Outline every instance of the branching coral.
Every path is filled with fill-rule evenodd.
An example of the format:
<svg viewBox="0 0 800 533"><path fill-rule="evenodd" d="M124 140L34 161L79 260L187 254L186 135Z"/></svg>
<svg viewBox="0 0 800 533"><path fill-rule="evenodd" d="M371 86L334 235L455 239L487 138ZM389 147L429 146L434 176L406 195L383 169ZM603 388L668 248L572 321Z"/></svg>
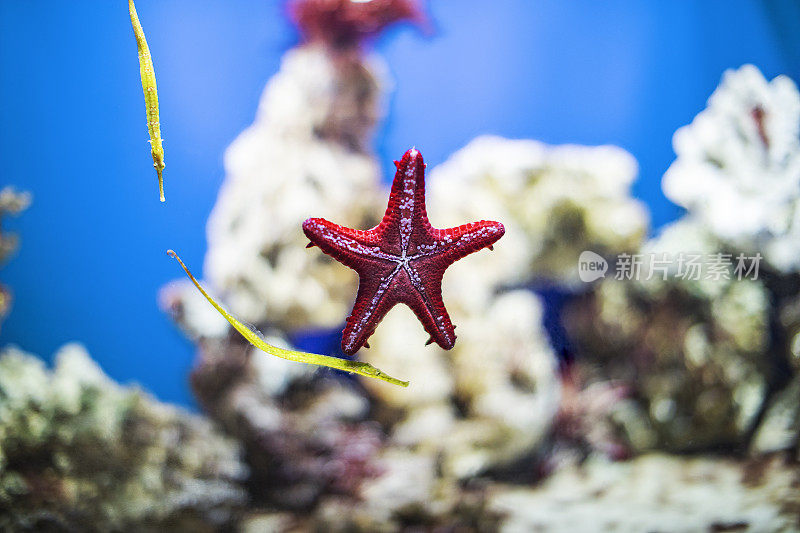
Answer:
<svg viewBox="0 0 800 533"><path fill-rule="evenodd" d="M691 124L678 130L673 141L677 159L664 176L663 187L668 198L683 206L715 235L738 250L762 253L772 266L783 272L794 272L800 270L800 95L794 82L782 75L768 83L756 67L746 64L739 69L726 72L720 85L708 100L708 107L696 116Z"/></svg>

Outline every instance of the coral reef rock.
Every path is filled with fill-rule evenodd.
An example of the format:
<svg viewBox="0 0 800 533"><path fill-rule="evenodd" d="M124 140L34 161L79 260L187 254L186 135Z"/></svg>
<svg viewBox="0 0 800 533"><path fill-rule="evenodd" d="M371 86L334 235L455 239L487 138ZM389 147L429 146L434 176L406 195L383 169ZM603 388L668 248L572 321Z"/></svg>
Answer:
<svg viewBox="0 0 800 533"><path fill-rule="evenodd" d="M664 176L663 187L668 198L684 207L714 234L738 250L761 253L774 268L784 272L800 271L800 94L792 80L780 75L769 83L755 66L745 65L739 69L726 72L720 85L709 99L707 108L696 116L692 123L676 131L673 142L677 158Z"/></svg>
<svg viewBox="0 0 800 533"><path fill-rule="evenodd" d="M760 462L742 463L724 459L678 457L656 454L648 454L627 462L612 462L594 457L585 463L558 472L538 487L492 487L487 508L501 516L499 530L508 532L527 531L558 532L581 531L613 531L618 532L667 531L675 533L705 531L797 531L800 527L800 469L779 457L766 458Z"/></svg>
<svg viewBox="0 0 800 533"><path fill-rule="evenodd" d="M548 433L559 405L559 385L556 373L556 360L541 326L541 305L537 297L529 291L515 290L496 296L483 311L453 317L459 326L459 339L454 348L448 351L424 344L425 334L414 321L413 315L405 309L391 311L372 338L372 349L362 353L361 357L412 380L408 392L363 381L380 404L401 411L391 437L393 443L438 454L445 476L462 479L500 470L535 454Z"/></svg>
<svg viewBox="0 0 800 533"><path fill-rule="evenodd" d="M772 397L766 410L762 421L754 437L751 448L755 455L784 450L793 449L800 451L800 400L800 376L795 376L791 382Z"/></svg>
<svg viewBox="0 0 800 533"><path fill-rule="evenodd" d="M329 372L311 366L276 358L252 347L240 338L201 342L201 360L192 373L193 388L203 408L229 433L242 442L251 473L247 484L255 502L262 506L295 511L311 507L325 494L354 495L363 481L377 474L373 461L382 443L383 434L377 423L368 419L369 403L366 397L348 382L332 379ZM278 346L290 347L280 336L269 335L267 341Z"/></svg>
<svg viewBox="0 0 800 533"><path fill-rule="evenodd" d="M611 414L614 423L622 429L633 450L660 449L685 451L745 445L767 397L769 381L773 368L767 352L770 346L770 296L761 280L737 279L731 271L726 279L694 279L671 275L649 278L643 274L636 280L625 281L608 279L599 284L592 295L572 305L565 322L579 352L576 364L582 379L588 382L610 381L625 384L632 401L619 402ZM683 220L665 229L661 236L645 245L644 250L656 254L693 249L707 256L718 252L713 239L690 220Z"/></svg>
<svg viewBox="0 0 800 533"><path fill-rule="evenodd" d="M538 484L514 485L489 481L471 486L457 485L435 477L435 460L423 455L394 450L383 455L385 476L367 484L358 500L328 497L311 513L254 512L244 520L242 531L308 531L458 531L545 532L604 531L633 532L650 531L690 532L701 531L797 531L800 526L800 467L782 454L746 461L718 458L646 454L629 461L615 462L599 456L592 456L582 463L563 468Z"/></svg>
<svg viewBox="0 0 800 533"><path fill-rule="evenodd" d="M483 276L496 276L498 281L526 281L534 272L537 277L564 283L577 282L578 257L583 250L590 250L603 256L637 250L647 231L648 217L644 206L630 196L630 187L637 174L637 163L628 152L613 146L590 147L573 145L549 146L533 140L512 140L484 135L474 140L431 171L429 201L431 222L438 227L448 227L481 217L502 222L507 231L494 254L483 256L483 268L473 270Z"/></svg>
<svg viewBox="0 0 800 533"><path fill-rule="evenodd" d="M50 373L39 359L9 347L0 356L0 529L18 531L211 531L231 524L247 496L239 484L247 472L240 460L238 445L218 433L208 421L157 402L136 389L120 387L105 376L80 345L67 345L57 354L56 368Z"/></svg>
<svg viewBox="0 0 800 533"><path fill-rule="evenodd" d="M208 223L208 251L205 263L206 278L237 317L255 324L269 323L284 329L336 327L348 311L357 280L355 275L321 254L308 253L301 223L310 216L323 216L351 227L365 228L373 226L383 209L378 166L367 150L375 124L382 111L384 68L378 59L363 60L358 56L337 59L323 46L308 45L287 52L280 70L266 86L255 122L234 141L225 155L226 178Z"/></svg>
<svg viewBox="0 0 800 533"><path fill-rule="evenodd" d="M460 341L452 351L424 345L425 334L409 311L401 307L390 312L373 337L373 347L361 353L361 358L412 380L409 390L365 379L351 380L335 377L331 371L278 359L257 351L238 338L200 338L201 360L192 373L193 388L204 409L244 446L251 475L247 485L257 507L272 511L257 512L246 522L252 525L273 521L295 524L304 509L327 528L334 524L332 516L340 512L336 527L369 530L413 524L462 524L461 507L473 505L469 491L461 488L459 483L480 477L526 481L536 478L537 457L549 433L560 399L555 359L541 329L541 303L531 292L518 290L497 295L486 310L459 318L465 326ZM269 333L269 343L289 345L277 332Z"/></svg>

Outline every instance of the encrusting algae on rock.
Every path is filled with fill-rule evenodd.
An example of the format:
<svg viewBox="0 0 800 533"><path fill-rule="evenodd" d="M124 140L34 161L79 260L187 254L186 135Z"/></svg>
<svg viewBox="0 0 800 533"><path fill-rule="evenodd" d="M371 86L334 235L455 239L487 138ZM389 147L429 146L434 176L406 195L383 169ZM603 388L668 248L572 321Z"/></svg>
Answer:
<svg viewBox="0 0 800 533"><path fill-rule="evenodd" d="M239 445L221 434L207 420L161 403L137 389L121 387L106 377L79 344L64 346L57 355L55 369L50 372L39 359L12 347L0 352L0 529L7 531L156 531L160 530L204 532L231 526L247 499L240 483L247 477L247 468L240 460Z"/></svg>
<svg viewBox="0 0 800 533"><path fill-rule="evenodd" d="M615 405L598 423L610 423L634 453L652 449L699 453L722 449L757 455L796 449L800 440L800 412L791 405L800 399L797 364L800 297L795 253L800 174L800 94L792 81L782 76L768 83L756 68L749 64L725 74L720 85L692 123L676 132L674 140L677 158L663 178L666 195L688 208L687 214L640 247L643 258L668 258L669 269L654 276L643 267L638 279L624 279L610 274L584 296L570 303L564 323L577 351L575 366L587 386L613 382L626 388L629 396Z"/></svg>

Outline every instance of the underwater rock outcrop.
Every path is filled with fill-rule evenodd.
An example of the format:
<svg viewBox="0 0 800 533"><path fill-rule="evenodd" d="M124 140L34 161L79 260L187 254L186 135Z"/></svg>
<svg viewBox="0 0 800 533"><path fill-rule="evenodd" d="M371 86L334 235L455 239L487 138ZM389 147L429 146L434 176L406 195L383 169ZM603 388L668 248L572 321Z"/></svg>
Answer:
<svg viewBox="0 0 800 533"><path fill-rule="evenodd" d="M284 57L280 71L267 83L255 122L234 141L225 154L226 178L208 222L208 249L204 270L210 287L218 291L234 315L253 324L267 323L286 329L335 327L349 309L356 282L351 273L320 254L310 254L304 248L308 240L298 229L309 216L321 216L351 227L372 227L383 209L379 167L371 151L371 139L376 122L382 114L387 75L380 58L333 51L320 44L309 44L290 50Z"/></svg>
<svg viewBox="0 0 800 533"><path fill-rule="evenodd" d="M474 270L482 276L498 276L498 282L525 282L532 278L567 285L578 283L578 259L582 251L590 250L603 256L636 251L647 234L648 214L644 205L630 196L630 187L637 175L637 162L628 152L615 146L594 147L574 145L550 146L531 140L513 140L484 135L475 139L430 172L429 208L432 222L440 228L480 217L502 221L506 229L502 244L495 252L473 260L484 262L483 268Z"/></svg>
<svg viewBox="0 0 800 533"><path fill-rule="evenodd" d="M254 503L247 521L251 526L310 527L308 521L323 529L357 527L362 530L395 529L408 525L455 525L491 523L491 516L481 511L482 499L462 484L475 479L536 480L538 463L560 400L556 360L540 325L541 309L538 297L527 291L509 291L493 298L486 312L460 316L464 324L459 344L451 352L424 345L424 332L413 324L414 319L404 308L390 312L373 338L373 347L360 357L384 365L412 380L411 388L380 387L368 380L343 379L332 372L264 355L235 336L197 336L202 358L192 373L193 388L204 410L243 445L251 473L247 485ZM278 331L269 331L268 341L277 345L288 344ZM172 307L176 318L194 315L178 307Z"/></svg>
<svg viewBox="0 0 800 533"><path fill-rule="evenodd" d="M358 492L362 481L378 474L373 459L383 444L383 433L376 422L369 420L369 400L351 383L333 379L328 373L309 366L268 356L242 341L203 340L201 344L201 360L192 373L192 385L200 404L227 432L242 443L250 472L247 484L254 503L261 507L297 511L312 508L326 493L354 497ZM278 336L268 336L268 341L280 347L288 344Z"/></svg>
<svg viewBox="0 0 800 533"><path fill-rule="evenodd" d="M706 107L691 124L675 132L674 145L678 156L663 179L665 194L688 209L688 214L642 246L638 253L645 267L665 258L668 269L656 273L642 268L637 279L613 271L584 298L573 304L564 322L577 347L577 371L584 383L614 382L625 389L627 398L602 419L604 427L615 427L633 452L656 448L677 451L733 449L757 454L797 448L799 438L797 336L800 326L797 265L797 206L800 194L800 92L786 76L767 82L756 68L748 65L727 73ZM698 259L692 267L687 260L691 255Z"/></svg>
<svg viewBox="0 0 800 533"><path fill-rule="evenodd" d="M786 76L779 76L768 82L754 65L747 65L726 72L720 85L709 98L707 108L697 115L692 123L678 130L672 140L677 158L663 178L664 193L672 200L685 208L716 236L733 249L748 252L760 252L773 268L783 273L800 271L800 127L800 95L794 82Z"/></svg>
<svg viewBox="0 0 800 533"><path fill-rule="evenodd" d="M300 329L322 329L337 326L349 310L356 283L354 275L322 254L309 253L301 227L306 218L319 215L353 227L371 227L385 206L378 165L372 153L372 133L382 114L388 75L380 58L366 55L360 42L399 19L416 19L415 3L399 0L364 3L299 0L289 6L306 42L286 53L279 72L267 83L255 122L231 146L226 155L226 178L208 224L209 247L205 267L208 283L232 313L266 331L275 345L287 345L286 335ZM324 495L337 494L353 498L364 480L377 474L372 460L385 439L379 424L369 418L370 403L366 394L351 382L342 382L329 372L263 355L232 334L220 317L206 313L192 286L177 282L162 290L161 303L198 345L201 357L192 374L192 384L200 403L230 434L242 441L251 472L248 484L257 506L297 511L313 507Z"/></svg>
<svg viewBox="0 0 800 533"><path fill-rule="evenodd" d="M237 443L219 434L207 420L161 403L134 388L120 387L105 376L80 345L70 344L59 350L54 371L47 370L42 361L15 348L7 348L0 355L0 529L19 531L212 531L231 524L246 501L246 494L239 484L246 474Z"/></svg>
<svg viewBox="0 0 800 533"><path fill-rule="evenodd" d="M539 484L517 485L489 482L458 487L434 481L429 474L432 465L420 456L396 454L391 458L395 472L381 484L369 487L363 502L329 499L312 514L264 512L250 514L243 522L244 531L300 531L304 530L349 531L445 530L450 531L614 531L635 533L643 531L796 531L800 526L800 493L796 488L800 480L800 468L784 454L752 460L739 460L710 457L688 457L651 453L623 462L596 456L561 469Z"/></svg>
<svg viewBox="0 0 800 533"><path fill-rule="evenodd" d="M541 325L541 304L537 296L528 291L514 290L492 297L485 308L454 312L454 318L459 325L459 340L454 348L447 351L431 346L424 346L425 333L414 327L414 316L404 308L390 313L372 337L372 348L361 355L410 378L412 394L404 394L391 388L364 383L382 409L395 409L390 438L392 444L437 457L436 468L445 479L464 480L483 475L501 475L511 467L518 478L531 477L537 463L534 459L547 436L558 408L560 396L556 359ZM527 468L518 464L528 458Z"/></svg>
<svg viewBox="0 0 800 533"><path fill-rule="evenodd" d="M566 321L578 349L576 369L585 383L610 382L624 385L628 399L617 403L609 414L614 425L620 429L634 452L652 449L684 451L743 446L754 428L766 398L773 366L767 353L770 347L770 296L762 281L736 278L732 265L720 279L695 279L675 276L675 272L668 272L665 279L657 275L649 279L644 270L639 280L606 279L590 294L572 305ZM665 229L660 236L643 246L643 253L670 254L680 251L699 253L706 257L720 252L719 243L692 220L683 220Z"/></svg>
<svg viewBox="0 0 800 533"><path fill-rule="evenodd" d="M486 509L500 517L499 530L506 531L583 531L588 529L592 531L638 532L645 531L796 531L800 526L800 492L796 489L800 480L800 469L784 456L775 456L752 461L738 461L729 459L673 456L662 454L647 454L629 461L613 462L596 456L582 464L563 469L537 487L499 487L490 489Z"/></svg>

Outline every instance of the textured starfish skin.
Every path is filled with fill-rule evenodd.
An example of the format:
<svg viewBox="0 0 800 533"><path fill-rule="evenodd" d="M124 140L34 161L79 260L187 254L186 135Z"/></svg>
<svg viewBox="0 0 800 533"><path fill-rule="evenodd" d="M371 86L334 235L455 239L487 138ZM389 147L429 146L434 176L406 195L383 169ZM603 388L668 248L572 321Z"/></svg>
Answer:
<svg viewBox="0 0 800 533"><path fill-rule="evenodd" d="M448 229L435 229L429 224L425 204L424 161L418 150L412 149L405 153L401 161L394 161L397 169L391 190L387 209L379 225L369 230L359 230L343 227L321 218L310 218L303 223L303 230L310 241L324 252L357 272L359 276L359 287L353 310L347 320L342 339L342 350L350 355L366 344L380 321L395 304L404 303L416 314L433 341L445 349L453 348L456 338L453 325L443 303L441 291L442 277L447 267L467 255L493 245L505 232L504 226L500 222L479 221Z"/></svg>

